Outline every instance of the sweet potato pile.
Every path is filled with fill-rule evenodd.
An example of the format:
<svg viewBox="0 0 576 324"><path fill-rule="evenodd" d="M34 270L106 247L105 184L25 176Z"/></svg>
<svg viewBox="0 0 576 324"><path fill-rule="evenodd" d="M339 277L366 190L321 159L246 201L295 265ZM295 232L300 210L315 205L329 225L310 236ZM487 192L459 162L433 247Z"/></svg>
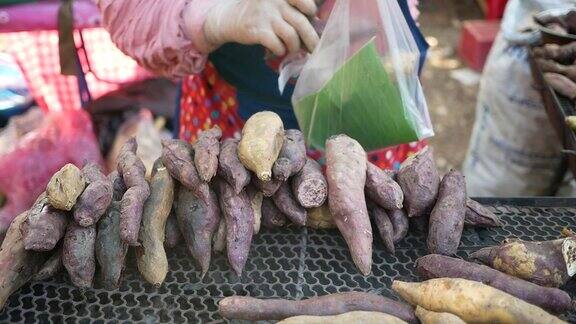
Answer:
<svg viewBox="0 0 576 324"><path fill-rule="evenodd" d="M496 269L449 257L456 254L464 226L500 227L500 220L488 209L467 197L464 176L454 169L441 177L435 165L431 148L425 149L404 162L397 173L380 169L367 160L366 152L358 142L345 135L332 136L326 142L326 170L306 155L306 148L299 130L284 130L280 119L273 112L254 115L246 124L241 139L224 139L217 128L200 133L196 142L191 144L178 140L164 140L162 156L154 164L150 180L145 179L146 169L136 154L137 142L130 139L122 149L117 168L106 177L98 165L88 164L81 169L68 165L58 172L32 208L15 220L0 250L0 301L29 280L48 278L64 268L75 286L86 288L97 282L109 290L120 286L128 249L134 249L138 269L146 281L155 286L161 286L169 270L166 249L185 244L202 277L210 270L213 252L226 255L231 269L240 277L250 254L252 240L262 227L305 226L317 229L337 229L346 241L353 262L363 275L371 274L375 230L379 235L385 250L393 254L397 244L411 231L424 231L430 255L418 260L417 268L423 279L442 280L418 284L396 283L394 287L414 307L376 295L358 292L331 295L299 301L275 300L267 301L244 297L231 297L220 302L220 314L229 319L327 322L366 321L414 322L439 320L468 321L470 314L491 321L512 315L524 320L527 315L553 323L556 318L545 312L562 313L572 306L570 298L556 287L566 282L576 270L574 263L574 238L539 243L511 242L477 252L475 257ZM455 298L451 287L459 291L478 289L486 294L473 299L480 307L471 314L445 302L422 300L427 292L436 289L447 301ZM483 314L482 308L496 307L491 298L510 307L496 315ZM535 268L528 271L518 265L518 260L532 257Z"/></svg>

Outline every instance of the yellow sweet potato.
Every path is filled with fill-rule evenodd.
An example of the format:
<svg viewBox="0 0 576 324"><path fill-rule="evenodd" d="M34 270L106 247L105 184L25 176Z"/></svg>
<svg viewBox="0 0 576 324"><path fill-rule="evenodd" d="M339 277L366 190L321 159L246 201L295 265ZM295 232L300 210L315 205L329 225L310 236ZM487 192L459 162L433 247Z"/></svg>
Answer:
<svg viewBox="0 0 576 324"><path fill-rule="evenodd" d="M416 315L422 324L467 324L461 319L456 315L449 313L441 313L429 311L419 306L418 305L415 311Z"/></svg>
<svg viewBox="0 0 576 324"><path fill-rule="evenodd" d="M272 174L272 168L278 157L284 141L284 129L282 121L278 115L272 112L264 111L255 114L246 121L242 133L242 138L239 144L238 151L239 159L246 168L254 172L258 178L264 181L270 181Z"/></svg>
<svg viewBox="0 0 576 324"><path fill-rule="evenodd" d="M434 312L448 312L456 315L466 322L481 323L514 323L523 324L566 323L558 318L537 307L504 292L478 282L462 279L440 278L418 283L403 282L395 280L392 285L392 289L411 304L420 306Z"/></svg>
<svg viewBox="0 0 576 324"><path fill-rule="evenodd" d="M329 209L328 204L325 204L319 207L308 209L308 217L306 225L308 227L316 229L329 229L336 228L335 224Z"/></svg>
<svg viewBox="0 0 576 324"><path fill-rule="evenodd" d="M164 247L165 233L166 222L172 208L174 197L174 182L168 171L159 160L154 165L150 185L150 189L151 193L144 205L142 220L139 235L140 246L136 248L136 256L138 269L146 281L158 287L163 283L168 271L168 261Z"/></svg>
<svg viewBox="0 0 576 324"><path fill-rule="evenodd" d="M280 324L345 324L352 323L375 324L380 324L384 323L389 324L401 324L406 322L398 318L388 314L377 312L353 311L355 312L350 312L332 316L297 316L289 318L277 323Z"/></svg>
<svg viewBox="0 0 576 324"><path fill-rule="evenodd" d="M81 170L73 164L67 164L53 175L46 188L46 194L49 204L53 207L61 210L70 211L75 204L78 198L85 188L85 182Z"/></svg>

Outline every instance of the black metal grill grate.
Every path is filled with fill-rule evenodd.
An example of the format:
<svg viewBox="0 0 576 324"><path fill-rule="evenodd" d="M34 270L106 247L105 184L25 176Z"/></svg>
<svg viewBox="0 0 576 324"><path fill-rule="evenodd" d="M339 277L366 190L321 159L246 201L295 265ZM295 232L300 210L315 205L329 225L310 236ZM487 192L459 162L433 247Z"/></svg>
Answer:
<svg viewBox="0 0 576 324"><path fill-rule="evenodd" d="M122 286L116 291L106 291L98 287L83 292L71 285L63 274L44 282L37 282L25 286L10 298L5 309L0 315L0 322L27 323L78 323L143 322L147 323L224 322L217 312L217 303L222 297L234 295L248 295L266 298L276 297L298 299L338 292L355 290L373 292L396 298L389 288L393 278L411 281L419 280L413 270L413 260L426 254L424 237L411 235L398 244L395 256L385 253L379 238L375 238L374 266L372 276L362 277L355 268L343 240L335 231L320 231L293 228L273 232L265 231L255 237L244 275L240 280L235 277L223 256L216 256L209 272L204 279L200 279L193 263L183 247L169 253L171 269L162 287L156 289L142 280L133 265L128 267ZM459 251L461 258L483 246L496 244L508 236L529 240L545 240L557 238L563 227L576 228L576 199L542 200L542 202L554 202L555 207L525 207L536 205L540 200L528 200L490 201L494 211L501 216L505 224L504 228L485 230L466 229ZM572 322L576 322L576 312L564 317ZM571 288L571 294L576 294L576 289ZM524 207L513 205L520 202ZM129 263L134 264L133 259L129 259Z"/></svg>

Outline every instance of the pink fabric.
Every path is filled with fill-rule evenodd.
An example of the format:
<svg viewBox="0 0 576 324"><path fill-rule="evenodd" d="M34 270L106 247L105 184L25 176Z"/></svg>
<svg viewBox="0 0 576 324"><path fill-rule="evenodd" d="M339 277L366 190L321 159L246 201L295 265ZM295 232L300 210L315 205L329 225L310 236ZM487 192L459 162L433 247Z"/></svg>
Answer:
<svg viewBox="0 0 576 324"><path fill-rule="evenodd" d="M96 0L101 11L104 25L109 32L113 41L123 52L132 57L140 64L146 68L160 75L180 77L190 74L199 72L205 64L207 57L195 49L192 42L184 33L184 25L183 12L188 2L187 0Z"/></svg>
<svg viewBox="0 0 576 324"><path fill-rule="evenodd" d="M207 58L201 51L205 51L209 46L204 39L202 29L208 11L216 4L218 0L156 0L152 1L140 0L96 0L103 16L103 24L109 31L113 41L123 52L132 57L144 67L158 74L171 77L179 77L200 72L204 66ZM417 7L419 0L408 0L411 13L416 20L419 14ZM328 14L333 5L334 0L327 0L321 9L319 15L324 16ZM184 10L190 8L194 10Z"/></svg>
<svg viewBox="0 0 576 324"><path fill-rule="evenodd" d="M57 30L57 15L60 1L56 0L43 0L38 2L12 6L6 6L0 7L0 33L27 31L52 30ZM74 18L74 26L77 28L85 28L98 27L100 24L100 14L96 5L91 0L77 0L73 2Z"/></svg>

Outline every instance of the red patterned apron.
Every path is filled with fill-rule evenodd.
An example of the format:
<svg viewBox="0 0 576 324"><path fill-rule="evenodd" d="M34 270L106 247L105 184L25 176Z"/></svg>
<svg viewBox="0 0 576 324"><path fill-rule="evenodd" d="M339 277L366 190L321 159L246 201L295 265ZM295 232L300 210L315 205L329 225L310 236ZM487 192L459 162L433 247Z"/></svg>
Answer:
<svg viewBox="0 0 576 324"><path fill-rule="evenodd" d="M224 137L239 137L244 121L238 116L238 102L236 98L236 89L220 77L212 64L208 63L201 74L192 75L184 79L182 88L179 137L189 142L194 142L199 131L210 128L217 124L222 130ZM398 169L401 162L427 145L426 140L387 148L369 153L369 160L381 168L388 169ZM308 151L309 155L322 163L323 159L319 151Z"/></svg>

